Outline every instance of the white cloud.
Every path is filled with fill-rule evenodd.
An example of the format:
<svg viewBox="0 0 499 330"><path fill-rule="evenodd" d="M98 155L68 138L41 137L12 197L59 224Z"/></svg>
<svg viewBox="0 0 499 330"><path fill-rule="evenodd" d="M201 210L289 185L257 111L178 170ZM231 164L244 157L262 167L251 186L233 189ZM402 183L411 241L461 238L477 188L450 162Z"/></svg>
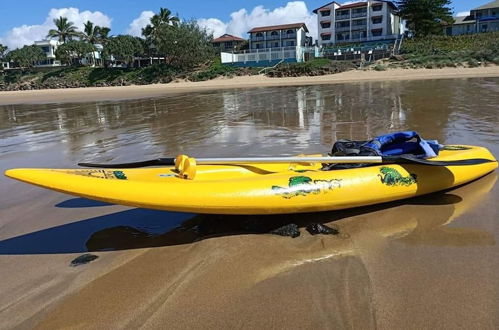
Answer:
<svg viewBox="0 0 499 330"><path fill-rule="evenodd" d="M15 27L9 31L0 39L0 43L7 45L10 50L25 45L31 45L34 41L44 39L50 29L55 28L53 20L62 16L68 18L79 30L83 30L84 23L88 20L92 21L95 25L110 27L112 19L101 12L97 11L93 12L89 11L84 11L80 12L78 8L74 8L55 8L50 10L48 15L42 24L34 25L24 25Z"/></svg>
<svg viewBox="0 0 499 330"><path fill-rule="evenodd" d="M259 26L274 25L305 22L312 36L317 37L317 19L315 15L309 11L304 1L294 1L287 3L284 7L280 7L273 9L268 9L261 6L254 7L250 12L244 8L232 13L230 21L224 22L215 18L199 19L198 24L213 32L214 36L217 37L225 33L227 33L245 38L247 37L247 32L253 28Z"/></svg>
<svg viewBox="0 0 499 330"><path fill-rule="evenodd" d="M126 33L135 36L141 36L142 32L142 28L143 28L148 24L150 23L150 18L156 14L152 11L143 11L138 18L134 19L127 29Z"/></svg>
<svg viewBox="0 0 499 330"><path fill-rule="evenodd" d="M228 25L220 20L215 18L210 18L208 19L199 19L198 18L197 23L201 28L205 28L216 37L218 37L226 33Z"/></svg>
<svg viewBox="0 0 499 330"><path fill-rule="evenodd" d="M470 11L465 11L461 12L459 12L455 15L458 17L463 16L468 16L470 15Z"/></svg>

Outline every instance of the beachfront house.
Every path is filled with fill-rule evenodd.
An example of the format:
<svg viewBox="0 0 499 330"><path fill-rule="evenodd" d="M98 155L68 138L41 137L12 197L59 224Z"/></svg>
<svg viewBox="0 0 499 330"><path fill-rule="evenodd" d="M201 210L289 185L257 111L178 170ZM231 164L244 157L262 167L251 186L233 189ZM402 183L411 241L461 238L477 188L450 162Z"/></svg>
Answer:
<svg viewBox="0 0 499 330"><path fill-rule="evenodd" d="M470 10L470 15L454 17L454 23L443 28L446 35L457 35L499 31L499 0L496 0Z"/></svg>
<svg viewBox="0 0 499 330"><path fill-rule="evenodd" d="M284 62L303 62L312 51L312 38L307 36L308 29L305 23L294 23L290 24L256 27L249 31L249 49L240 51L221 51L221 60L223 64L238 66L249 66L268 67Z"/></svg>
<svg viewBox="0 0 499 330"><path fill-rule="evenodd" d="M45 52L46 56L46 60L37 63L37 67L61 66L61 62L58 60L56 60L56 51L58 47L63 43L57 40L47 39L48 40L35 41L35 45L41 47L44 52Z"/></svg>
<svg viewBox="0 0 499 330"><path fill-rule="evenodd" d="M287 47L294 47L298 46L303 47L307 44L307 33L309 32L305 23L296 23L294 24L289 24L269 26L257 27L254 28L249 31L250 37L249 41L251 50Z"/></svg>
<svg viewBox="0 0 499 330"><path fill-rule="evenodd" d="M401 18L398 13L396 5L391 1L378 0L374 1L369 0L367 1L350 3L345 5L342 5L335 1L328 3L312 11L317 14L318 26L318 42L319 46L327 46L342 43L356 43L385 40L396 40L403 32L403 23Z"/></svg>
<svg viewBox="0 0 499 330"><path fill-rule="evenodd" d="M229 34L225 34L221 36L212 40L212 43L214 47L220 49L220 51L231 51L235 49L237 49L246 41L243 39Z"/></svg>

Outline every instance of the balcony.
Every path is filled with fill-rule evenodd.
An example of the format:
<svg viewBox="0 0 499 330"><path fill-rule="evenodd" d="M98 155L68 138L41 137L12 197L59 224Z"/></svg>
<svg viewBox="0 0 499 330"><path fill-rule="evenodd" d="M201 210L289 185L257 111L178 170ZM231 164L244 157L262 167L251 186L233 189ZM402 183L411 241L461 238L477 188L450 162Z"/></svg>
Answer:
<svg viewBox="0 0 499 330"><path fill-rule="evenodd" d="M250 40L253 41L263 41L266 39L262 36L260 37L252 36L251 36Z"/></svg>
<svg viewBox="0 0 499 330"><path fill-rule="evenodd" d="M367 16L367 11L362 11L364 12L353 12L352 14L352 18L365 17Z"/></svg>
<svg viewBox="0 0 499 330"><path fill-rule="evenodd" d="M282 36L282 39L296 39L296 35L295 33L291 34L285 34L285 32Z"/></svg>
<svg viewBox="0 0 499 330"><path fill-rule="evenodd" d="M364 25L352 25L352 26L351 30L353 31L362 30L366 30L367 28L367 24L362 24Z"/></svg>
<svg viewBox="0 0 499 330"><path fill-rule="evenodd" d="M269 41L276 40L280 40L280 35L270 35L268 36L267 36L266 40Z"/></svg>
<svg viewBox="0 0 499 330"><path fill-rule="evenodd" d="M341 32L350 31L350 26L339 26L341 27L336 27L336 32Z"/></svg>
<svg viewBox="0 0 499 330"><path fill-rule="evenodd" d="M350 17L350 14L345 14L347 15L338 15L336 16L336 20L346 20L350 19L351 15Z"/></svg>

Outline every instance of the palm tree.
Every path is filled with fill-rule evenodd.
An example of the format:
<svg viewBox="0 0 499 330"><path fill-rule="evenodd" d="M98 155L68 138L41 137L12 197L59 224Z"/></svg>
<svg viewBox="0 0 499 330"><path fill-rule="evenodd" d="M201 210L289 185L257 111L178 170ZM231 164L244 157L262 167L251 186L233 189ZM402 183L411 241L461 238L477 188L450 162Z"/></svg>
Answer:
<svg viewBox="0 0 499 330"><path fill-rule="evenodd" d="M155 40L163 27L177 26L180 21L178 17L174 16L171 16L171 11L166 8L160 8L160 12L154 15L150 20L151 24L149 24L144 28L142 29L142 33L144 37Z"/></svg>
<svg viewBox="0 0 499 330"><path fill-rule="evenodd" d="M73 22L68 21L67 17L61 17L53 21L57 29L51 29L48 34L46 38L58 38L58 40L64 43L67 41L71 40L75 37L79 37L80 33L78 32L76 27L75 27Z"/></svg>
<svg viewBox="0 0 499 330"><path fill-rule="evenodd" d="M84 25L84 29L81 35L82 40L86 41L91 44L94 44L98 42L100 31L101 28L99 26L95 25L90 21L87 21Z"/></svg>

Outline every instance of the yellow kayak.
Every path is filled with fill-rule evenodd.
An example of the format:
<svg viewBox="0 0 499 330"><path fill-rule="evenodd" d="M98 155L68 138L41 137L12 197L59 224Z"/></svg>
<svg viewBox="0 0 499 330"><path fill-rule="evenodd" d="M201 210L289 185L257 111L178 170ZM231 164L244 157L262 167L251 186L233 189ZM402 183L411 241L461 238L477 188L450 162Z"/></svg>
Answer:
<svg viewBox="0 0 499 330"><path fill-rule="evenodd" d="M415 164L384 164L352 169L321 171L321 163L210 165L197 165L194 179L189 180L179 174L175 167L164 167L129 169L12 169L4 173L9 177L46 188L86 198L117 204L172 211L218 214L275 214L312 212L343 209L392 201L430 193L461 185L481 177L497 168L497 162L492 154L485 148L472 146L446 146L433 161L448 161L472 159L487 159L491 161L474 165L460 166L430 166Z"/></svg>

